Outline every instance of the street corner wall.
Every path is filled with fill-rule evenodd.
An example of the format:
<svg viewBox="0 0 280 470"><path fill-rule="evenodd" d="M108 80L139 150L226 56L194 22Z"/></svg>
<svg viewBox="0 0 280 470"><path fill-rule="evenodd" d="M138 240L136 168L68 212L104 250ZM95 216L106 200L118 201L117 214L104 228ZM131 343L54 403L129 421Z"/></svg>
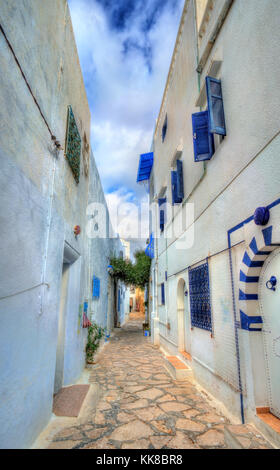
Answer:
<svg viewBox="0 0 280 470"><path fill-rule="evenodd" d="M10 159L0 151L1 161L0 187L1 199L1 218L3 225L3 233L1 247L1 260L0 319L1 323L0 334L0 423L0 448L21 448L29 445L51 416L57 327L57 287L60 282L60 274L55 270L57 258L62 264L62 241L59 235L53 250L53 257L50 266L53 275L44 279L50 285L42 284L43 280L42 276L48 219L48 200L41 195L38 189ZM62 220L57 220L57 226ZM55 232L59 234L56 226Z"/></svg>
<svg viewBox="0 0 280 470"><path fill-rule="evenodd" d="M0 100L1 219L3 223L3 234L1 246L0 329L0 399L0 446L6 448L20 448L29 447L51 417L56 357L59 303L64 246L67 242L79 255L79 275L73 276L76 285L71 287L75 298L66 323L64 384L74 383L80 375L85 363L86 330L82 329L83 302L88 292L88 266L85 260L88 250L86 231L86 209L88 201L89 178L87 174L87 158L82 149L80 183L76 183L64 153L68 104L72 105L80 136L90 142L90 115L68 9L66 1L54 0L52 10L46 2L40 3L34 0L19 3L13 0L1 4L1 22L22 70L21 71L4 37L0 34L1 57ZM55 150L50 131L54 133L63 147L62 151ZM80 225L82 229L81 237L75 239L73 232L74 225ZM27 82L45 118L45 122L30 92ZM27 83L23 80L22 72L26 76Z"/></svg>
<svg viewBox="0 0 280 470"><path fill-rule="evenodd" d="M112 315L112 292L111 279L108 273L108 268L110 256L113 249L114 238L110 238L112 230L109 213L105 196L93 153L91 151L90 160L90 180L87 215L87 239L89 250L88 273L89 278L88 293L90 318L105 329L111 321L107 317ZM99 298L93 298L93 276L97 277L100 281L100 294Z"/></svg>

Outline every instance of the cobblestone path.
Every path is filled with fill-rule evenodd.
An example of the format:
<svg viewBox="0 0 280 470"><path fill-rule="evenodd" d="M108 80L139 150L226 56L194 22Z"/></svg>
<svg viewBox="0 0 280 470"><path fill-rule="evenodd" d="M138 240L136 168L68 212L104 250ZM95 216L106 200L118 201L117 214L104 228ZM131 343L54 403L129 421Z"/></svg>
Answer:
<svg viewBox="0 0 280 470"><path fill-rule="evenodd" d="M92 370L90 382L99 384L102 389L102 395L95 412L85 424L65 429L55 436L50 448L109 449L163 449L227 448L224 437L224 426L230 424L228 420L207 403L203 394L199 392L191 379L183 382L173 380L163 365L163 357L159 350L151 344L150 339L142 335L140 320L132 316L126 327L117 332L99 356L98 363ZM269 446L252 427L231 426L240 441L246 442L248 448L265 448Z"/></svg>

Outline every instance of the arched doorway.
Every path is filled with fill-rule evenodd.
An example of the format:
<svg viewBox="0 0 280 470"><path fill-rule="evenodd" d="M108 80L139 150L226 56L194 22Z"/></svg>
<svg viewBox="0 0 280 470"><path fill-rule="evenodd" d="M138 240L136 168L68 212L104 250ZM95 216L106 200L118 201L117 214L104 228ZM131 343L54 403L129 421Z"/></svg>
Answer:
<svg viewBox="0 0 280 470"><path fill-rule="evenodd" d="M273 226L270 226L260 231L256 231L256 235L251 240L242 260L240 275L239 291L240 323L241 328L250 332L262 332L262 349L254 347L251 351L252 357L259 357L258 362L262 361L265 365L264 379L266 382L266 388L268 395L266 399L272 414L280 418L280 301L280 243L274 236ZM255 385L261 381L254 379ZM274 277L276 280L276 285L272 281ZM255 371L259 375L261 371Z"/></svg>
<svg viewBox="0 0 280 470"><path fill-rule="evenodd" d="M186 286L184 279L180 279L178 283L177 290L177 311L178 333L178 348L180 352L189 352L189 340L188 329L189 325L188 318L188 312L186 298L185 294Z"/></svg>
<svg viewBox="0 0 280 470"><path fill-rule="evenodd" d="M260 312L263 318L264 332L263 337L265 356L269 401L269 405L271 413L280 418L280 249L276 249L267 259L262 270L259 283L259 294ZM276 281L275 286L272 284Z"/></svg>

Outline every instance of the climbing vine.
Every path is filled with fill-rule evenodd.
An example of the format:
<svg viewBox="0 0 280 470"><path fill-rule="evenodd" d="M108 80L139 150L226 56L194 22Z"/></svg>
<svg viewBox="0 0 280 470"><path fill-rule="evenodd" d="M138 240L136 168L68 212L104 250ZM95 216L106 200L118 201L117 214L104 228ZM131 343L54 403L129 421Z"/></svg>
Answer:
<svg viewBox="0 0 280 470"><path fill-rule="evenodd" d="M104 337L105 333L105 329L100 327L100 326L93 322L88 328L88 339L86 347L86 353L88 363L93 361L94 354L98 348L101 340Z"/></svg>
<svg viewBox="0 0 280 470"><path fill-rule="evenodd" d="M112 276L122 281L127 285L132 285L143 289L149 281L150 272L151 260L145 253L144 251L137 251L134 255L136 262L132 264L131 260L125 260L119 257L111 257L110 262L113 268Z"/></svg>

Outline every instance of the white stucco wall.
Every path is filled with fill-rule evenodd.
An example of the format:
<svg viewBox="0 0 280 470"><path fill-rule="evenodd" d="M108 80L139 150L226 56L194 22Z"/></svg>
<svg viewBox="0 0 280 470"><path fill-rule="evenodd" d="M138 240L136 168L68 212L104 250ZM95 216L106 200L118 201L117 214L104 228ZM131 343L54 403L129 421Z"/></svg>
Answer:
<svg viewBox="0 0 280 470"><path fill-rule="evenodd" d="M22 448L30 446L51 416L53 399L62 269L64 248L67 243L76 254L78 260L70 267L66 301L63 376L63 386L75 383L84 369L87 330L82 328L83 304L91 295L90 275L95 272L101 277L101 295L98 308L93 309L96 320L103 325L111 311L107 306L108 288L107 257L115 242L100 240L93 242L89 241L86 230L88 219L86 212L88 203L98 197L105 201L93 156L89 157L92 165L90 175L86 176L86 160L81 153L80 182L76 183L63 151L55 150L50 134L4 38L0 33L1 58L0 95L0 155L1 169L0 178L2 237L0 248L1 275L0 296L0 448ZM68 106L72 106L80 136L90 142L90 114L74 38L68 6L66 0L52 0L52 9L48 2L18 1L1 2L1 23L49 127L64 149ZM73 231L75 225L81 225L81 234L76 238ZM89 251L94 262L90 264Z"/></svg>
<svg viewBox="0 0 280 470"><path fill-rule="evenodd" d="M235 0L218 35L200 76L195 71L205 49L204 41L200 40L201 47L197 49L196 32L195 1L186 2L185 8L153 141L154 157L153 177L156 197L167 186L167 200L171 205L171 181L170 174L176 150L180 150L183 163L185 198L182 205L176 205L172 215L169 211L166 229L172 228L186 203L194 203L194 245L189 249L175 247L176 236L164 237L159 234L158 220L154 222L153 230L159 238L156 249L158 255L153 264L157 269L157 291L155 315L159 318L160 343L175 355L178 351L177 288L180 278L184 279L188 288L188 268L209 258L209 267L213 334L196 328L188 331L188 339L194 373L197 378L210 392L226 404L233 414L240 418L239 382L236 353L232 290L229 261L227 231L254 214L256 207L270 204L279 197L280 166L278 157L280 148L279 123L280 96L277 80L280 71L279 56L280 33L277 24L280 5L272 0L262 2ZM217 77L222 80L227 136L217 149L211 160L206 163L194 163L191 115L199 110L196 103L213 60L222 62ZM254 371L248 369L255 346L244 347L249 332L239 331L240 340L241 370L245 407L250 403L249 419L252 419L252 409L264 401L264 387L254 387ZM241 260L246 249L243 231L232 233L232 244L242 243L233 250L233 262L235 301L238 309L238 285ZM218 0L208 24L209 29L215 24L215 17L226 2ZM164 280L166 270L169 280L165 283L166 305L161 307L160 285ZM161 138L161 130L167 112L168 127L164 144ZM190 306L186 310L187 321L190 326ZM271 215L276 214L276 208L272 208ZM166 327L166 322L170 322L170 331ZM206 29L205 36L212 34Z"/></svg>

